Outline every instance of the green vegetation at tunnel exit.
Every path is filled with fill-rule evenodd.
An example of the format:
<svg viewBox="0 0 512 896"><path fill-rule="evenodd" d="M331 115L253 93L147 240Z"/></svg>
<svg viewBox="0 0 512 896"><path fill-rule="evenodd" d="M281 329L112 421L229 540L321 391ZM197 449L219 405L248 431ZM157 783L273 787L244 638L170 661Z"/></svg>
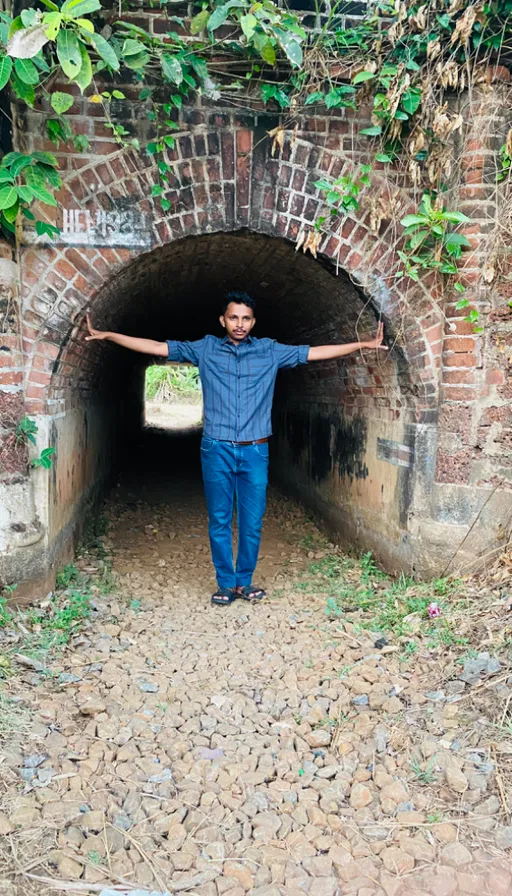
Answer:
<svg viewBox="0 0 512 896"><path fill-rule="evenodd" d="M198 367L183 365L177 366L169 365L152 365L146 368L145 381L145 394L146 400L167 403L185 401L197 403L201 402L201 390Z"/></svg>
<svg viewBox="0 0 512 896"><path fill-rule="evenodd" d="M164 213L174 211L170 186L174 173L169 151L173 152L180 108L196 94L243 109L258 109L262 103L280 114L279 124L268 134L273 140L273 154L282 150L286 139L291 140L301 117L310 110L371 109L371 125L360 130L371 163L360 173L347 170L339 180L317 186L326 197L327 215L321 215L323 228L335 214L365 213L377 234L383 221L400 228L406 242L399 255L403 266L396 274L406 290L408 281L436 277L461 294L466 290L456 263L469 242L464 232L453 229L468 222L465 216L445 202L450 183L453 143L462 127L462 115L448 106L447 98L479 86L486 78L486 66L499 63L510 44L512 0L491 0L478 6L469 0L441 0L437 3L378 1L369 5L366 14L351 21L346 2L317 5L315 28L305 28L301 14L270 1L235 0L192 3L190 19L161 11L169 26L166 35L153 35L123 16L133 7L129 2L113 12L102 7L100 0L43 0L43 10L28 6L16 17L0 12L0 88L8 88L20 102L32 108L42 99L51 110L46 119L47 137L57 146L73 143L74 151L89 151L88 139L71 131L73 95L58 89L58 83L75 84L91 103L101 104L106 125L119 147L153 156L158 180L150 191ZM59 188L58 162L54 154L10 152L0 162L0 224L18 240L20 216L34 225L38 236L52 238L59 230L48 220L34 221L33 203L56 207L55 191ZM122 109L126 94L117 88L126 82L138 84L141 113L151 124L153 132L142 148ZM495 183L504 183L504 208L510 201L512 130L495 156ZM402 180L411 185L422 198L418 210L402 218L396 200ZM322 234L302 229L298 244L316 254ZM491 246L484 276L488 283L495 277L498 245ZM464 295L458 302L472 324L478 323L478 311ZM371 177L375 171L387 187L375 199Z"/></svg>

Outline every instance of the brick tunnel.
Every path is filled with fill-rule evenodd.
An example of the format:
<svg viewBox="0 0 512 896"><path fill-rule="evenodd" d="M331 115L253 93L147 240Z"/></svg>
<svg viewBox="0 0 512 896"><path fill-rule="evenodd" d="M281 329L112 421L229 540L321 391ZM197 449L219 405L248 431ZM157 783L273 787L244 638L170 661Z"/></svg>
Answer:
<svg viewBox="0 0 512 896"><path fill-rule="evenodd" d="M368 160L357 133L369 118L348 110L314 111L288 135L276 156L267 135L280 119L262 112L240 115L199 97L181 111L175 149L168 153L174 171L167 195L172 209L165 214L151 191L159 176L149 156L119 149L106 132L101 109L77 94L71 114L92 145L85 156L61 145L58 155L64 181L53 220L62 231L54 240L37 237L27 222L16 260L9 245L1 247L0 282L7 323L1 345L0 389L6 442L0 475L2 581L20 583L29 595L51 586L56 568L70 557L85 520L98 511L124 445L132 444L141 425L144 359L115 347L85 343L84 313L90 310L98 327L158 339L191 339L218 332L219 300L228 289L246 289L259 302L256 334L292 343L320 344L355 340L374 333L378 319L384 320L389 351L385 357L369 352L280 374L276 392L271 470L274 480L312 509L328 531L358 550L371 550L386 569L426 576L461 567L503 543L510 525L510 385L506 346L510 344L510 273L504 256L499 283L486 284L482 278L489 219L498 214L499 198L474 182L483 158L495 151L485 134L508 127L509 108L483 104L457 151L457 175L452 186L460 209L473 220L467 229L473 249L462 262L461 276L485 322L484 335L475 334L452 298L444 300L434 283L418 284L396 278L402 237L384 211L390 186L376 167L368 200L360 210L335 221L319 242L317 258L296 249L298 236L311 235L323 201L315 184L319 176L336 177ZM51 444L57 450L51 471L29 468L27 453L15 440L13 425L26 414L38 424L37 451ZM44 136L45 109L18 111L14 147L30 151L49 148ZM144 137L144 122L126 84L125 121ZM414 210L414 192L397 182L400 215ZM158 14L150 15L149 30L157 25Z"/></svg>

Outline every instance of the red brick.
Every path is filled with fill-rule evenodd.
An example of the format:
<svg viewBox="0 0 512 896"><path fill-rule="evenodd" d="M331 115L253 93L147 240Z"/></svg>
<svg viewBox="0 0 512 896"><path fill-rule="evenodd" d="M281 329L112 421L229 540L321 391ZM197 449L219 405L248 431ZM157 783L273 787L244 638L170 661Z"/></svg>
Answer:
<svg viewBox="0 0 512 896"><path fill-rule="evenodd" d="M446 367L478 367L478 357L473 353L450 353L445 353L445 360L444 362Z"/></svg>
<svg viewBox="0 0 512 896"><path fill-rule="evenodd" d="M468 338L460 337L451 337L444 340L444 351L463 352L472 352L475 347L476 341L474 338L466 337Z"/></svg>
<svg viewBox="0 0 512 896"><path fill-rule="evenodd" d="M501 385L505 383L505 375L503 371L499 369L492 369L486 371L485 378L485 382L489 384L496 385Z"/></svg>

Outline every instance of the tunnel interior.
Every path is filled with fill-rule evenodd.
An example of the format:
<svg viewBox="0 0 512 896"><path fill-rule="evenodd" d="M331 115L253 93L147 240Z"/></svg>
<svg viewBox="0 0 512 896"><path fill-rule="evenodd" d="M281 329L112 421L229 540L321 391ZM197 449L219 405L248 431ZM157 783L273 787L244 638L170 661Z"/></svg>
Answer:
<svg viewBox="0 0 512 896"><path fill-rule="evenodd" d="M231 289L245 290L257 301L255 336L272 338L285 343L314 345L354 341L374 335L378 317L369 298L342 271L337 273L331 264L296 251L293 244L274 237L244 231L185 238L138 257L108 281L90 305L95 327L158 340L195 340L207 334L224 335L218 319L222 297ZM400 529L401 510L396 501L397 473L376 458L377 435L388 437L403 427L408 398L403 371L391 356L368 351L340 361L320 362L279 374L274 401L271 480L297 496L346 541L353 541L362 519L384 533L391 523ZM71 381L81 413L75 424L74 443L85 456L75 484L57 474L56 501L66 488L68 501L77 504L77 491L98 495L119 478L119 468L152 480L179 463L186 478L198 471L198 445L169 433L157 435L144 429L144 370L155 359L103 343L83 343L83 330L72 335L66 350L72 353L80 341L80 369ZM64 374L53 379L56 396L71 384ZM65 369L65 354L61 360L61 371Z"/></svg>

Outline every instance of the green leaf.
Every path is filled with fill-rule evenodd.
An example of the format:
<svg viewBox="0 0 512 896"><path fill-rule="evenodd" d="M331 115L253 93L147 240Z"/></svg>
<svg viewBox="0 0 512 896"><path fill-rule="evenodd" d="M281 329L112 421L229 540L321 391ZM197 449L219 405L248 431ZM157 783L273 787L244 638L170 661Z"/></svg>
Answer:
<svg viewBox="0 0 512 896"><path fill-rule="evenodd" d="M126 39L123 45L122 52L122 57L127 57L139 54L146 51L145 45L141 42L137 40L133 39Z"/></svg>
<svg viewBox="0 0 512 896"><path fill-rule="evenodd" d="M201 58L192 54L186 58L190 65L196 74L203 83L208 76L208 70L207 63ZM186 82L190 84L188 77L184 74L184 78Z"/></svg>
<svg viewBox="0 0 512 896"><path fill-rule="evenodd" d="M36 18L36 10L33 8L29 8L27 9L23 9L20 14L21 20L25 28L29 28L34 25Z"/></svg>
<svg viewBox="0 0 512 896"><path fill-rule="evenodd" d="M15 73L22 82L28 85L35 85L39 83L39 74L33 62L29 59L16 58L14 62Z"/></svg>
<svg viewBox="0 0 512 896"><path fill-rule="evenodd" d="M227 4L216 8L207 21L207 26L209 31L214 31L224 23L229 16L230 6Z"/></svg>
<svg viewBox="0 0 512 896"><path fill-rule="evenodd" d="M158 184L154 184L151 189L151 196L154 197L160 196L163 192L163 188L162 186Z"/></svg>
<svg viewBox="0 0 512 896"><path fill-rule="evenodd" d="M260 51L260 55L263 60L274 67L276 60L276 54L275 49L269 39L263 46Z"/></svg>
<svg viewBox="0 0 512 896"><path fill-rule="evenodd" d="M413 250L417 249L420 244L424 242L424 241L429 235L429 230L419 230L410 238L409 243L410 249Z"/></svg>
<svg viewBox="0 0 512 896"><path fill-rule="evenodd" d="M20 158L15 160L10 167L10 173L14 178L18 177L21 172L30 165L32 164L32 160L31 156L23 156Z"/></svg>
<svg viewBox="0 0 512 896"><path fill-rule="evenodd" d="M409 227L420 224L425 225L426 221L424 215L412 214L401 219L400 224L404 227Z"/></svg>
<svg viewBox="0 0 512 896"><path fill-rule="evenodd" d="M2 168L0 168L0 183L13 183L14 179L10 173L10 172Z"/></svg>
<svg viewBox="0 0 512 896"><path fill-rule="evenodd" d="M157 144L154 142L149 142L146 147L146 151L148 155L152 155L156 154L157 150Z"/></svg>
<svg viewBox="0 0 512 896"><path fill-rule="evenodd" d="M34 194L35 199L44 203L51 206L57 206L57 202L54 197L47 189L43 187L38 184L31 183L30 185L32 190Z"/></svg>
<svg viewBox="0 0 512 896"><path fill-rule="evenodd" d="M370 136L378 136L382 133L382 128L379 124L379 126L372 126L361 130L360 133L361 135Z"/></svg>
<svg viewBox="0 0 512 896"><path fill-rule="evenodd" d="M171 81L178 86L180 85L183 80L183 72L181 62L174 56L166 55L162 55L161 62L162 71L164 78Z"/></svg>
<svg viewBox="0 0 512 896"><path fill-rule="evenodd" d="M393 159L386 153L378 153L375 157L376 161L383 163L389 163L393 161Z"/></svg>
<svg viewBox="0 0 512 896"><path fill-rule="evenodd" d="M35 102L35 93L33 85L28 85L19 79L15 73L11 76L11 83L16 96L30 106L33 107Z"/></svg>
<svg viewBox="0 0 512 896"><path fill-rule="evenodd" d="M375 78L375 73L368 71L361 71L356 74L352 81L352 84L355 85L371 80Z"/></svg>
<svg viewBox="0 0 512 896"><path fill-rule="evenodd" d="M63 114L70 109L74 102L74 98L68 94L57 91L51 95L51 105L54 111L59 115Z"/></svg>
<svg viewBox="0 0 512 896"><path fill-rule="evenodd" d="M129 68L136 71L144 68L149 61L150 58L148 53L144 50L145 51L138 54L129 55L123 59L124 65Z"/></svg>
<svg viewBox="0 0 512 896"><path fill-rule="evenodd" d="M92 81L93 74L92 71L92 63L88 52L84 44L80 43L80 49L82 64L80 70L75 79L75 81L79 87L82 93L89 87Z"/></svg>
<svg viewBox="0 0 512 896"><path fill-rule="evenodd" d="M111 45L100 35L95 33L95 34L90 35L90 41L95 47L101 57L108 66L115 71L119 71L120 65L117 55Z"/></svg>
<svg viewBox="0 0 512 896"><path fill-rule="evenodd" d="M466 289L462 283L458 281L454 284L454 288L457 292L461 293L465 293Z"/></svg>
<svg viewBox="0 0 512 896"><path fill-rule="evenodd" d="M14 222L15 221L19 211L19 200L17 196L15 203L10 207L3 210L3 214L6 220L10 222Z"/></svg>
<svg viewBox="0 0 512 896"><path fill-rule="evenodd" d="M7 186L0 189L0 209L4 210L12 206L17 202L18 198L17 191L13 187Z"/></svg>
<svg viewBox="0 0 512 896"><path fill-rule="evenodd" d="M443 212L443 218L451 223L466 223L471 221L471 219L461 212L453 211L455 212Z"/></svg>
<svg viewBox="0 0 512 896"><path fill-rule="evenodd" d="M159 201L161 202L161 206L163 211L168 211L171 207L171 202L167 199L163 198Z"/></svg>
<svg viewBox="0 0 512 896"><path fill-rule="evenodd" d="M125 94L121 91L114 89L112 92L112 97L116 98L114 99L122 100L126 99L126 98Z"/></svg>
<svg viewBox="0 0 512 896"><path fill-rule="evenodd" d="M31 154L32 159L45 165L51 166L55 168L59 168L59 164L57 159L53 153L40 151L37 151Z"/></svg>
<svg viewBox="0 0 512 896"><path fill-rule="evenodd" d="M54 41L60 29L62 22L62 15L58 12L52 12L44 15L43 20L43 26L45 34L48 39Z"/></svg>
<svg viewBox="0 0 512 896"><path fill-rule="evenodd" d="M404 110L410 115L414 114L417 110L421 102L421 91L417 89L409 89L403 96L401 100L401 104Z"/></svg>
<svg viewBox="0 0 512 896"><path fill-rule="evenodd" d="M210 18L210 12L208 9L204 9L192 18L190 25L190 33L194 35L198 34L205 29L207 25Z"/></svg>
<svg viewBox="0 0 512 896"><path fill-rule="evenodd" d="M74 32L68 29L61 29L57 36L57 55L62 68L67 77L73 80L79 73L82 66L82 57L80 51L78 40Z"/></svg>
<svg viewBox="0 0 512 896"><path fill-rule="evenodd" d="M240 24L243 32L249 41L254 33L258 24L258 19L251 13L242 16L240 20Z"/></svg>
<svg viewBox="0 0 512 896"><path fill-rule="evenodd" d="M61 13L65 16L74 19L84 16L101 9L101 3L97 0L65 0L61 8Z"/></svg>
<svg viewBox="0 0 512 896"><path fill-rule="evenodd" d="M88 34L94 33L94 25L89 19L80 18L75 20L77 25L79 26L81 30L86 32Z"/></svg>
<svg viewBox="0 0 512 896"><path fill-rule="evenodd" d="M305 105L308 105L316 103L320 103L325 101L325 95L319 91L315 91L308 96L305 101Z"/></svg>
<svg viewBox="0 0 512 896"><path fill-rule="evenodd" d="M12 70L13 65L12 60L9 56L4 56L0 58L0 90L4 88L8 81L10 77Z"/></svg>
<svg viewBox="0 0 512 896"><path fill-rule="evenodd" d="M60 234L60 228L43 221L36 221L35 227L37 235L47 235L52 237Z"/></svg>
<svg viewBox="0 0 512 896"><path fill-rule="evenodd" d="M17 189L18 194L22 201L29 203L32 202L34 197L32 189L28 186L24 185L20 185Z"/></svg>
<svg viewBox="0 0 512 896"><path fill-rule="evenodd" d="M303 58L303 54L301 45L295 40L291 40L289 41L283 42L283 48L287 56L290 61L294 66L298 67L302 64Z"/></svg>

